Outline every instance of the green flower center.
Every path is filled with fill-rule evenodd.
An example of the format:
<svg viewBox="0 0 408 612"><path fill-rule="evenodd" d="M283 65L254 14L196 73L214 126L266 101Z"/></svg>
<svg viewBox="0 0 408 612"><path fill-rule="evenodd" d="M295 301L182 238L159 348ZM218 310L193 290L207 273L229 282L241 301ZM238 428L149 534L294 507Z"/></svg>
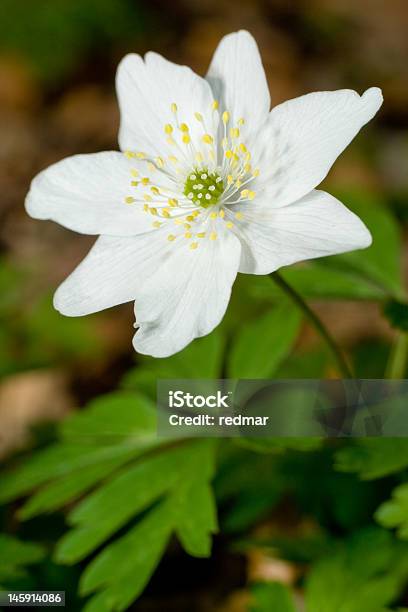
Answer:
<svg viewBox="0 0 408 612"><path fill-rule="evenodd" d="M216 172L211 172L206 168L194 168L186 179L183 193L191 200L195 203L205 208L217 204L225 188L224 182L221 176Z"/></svg>

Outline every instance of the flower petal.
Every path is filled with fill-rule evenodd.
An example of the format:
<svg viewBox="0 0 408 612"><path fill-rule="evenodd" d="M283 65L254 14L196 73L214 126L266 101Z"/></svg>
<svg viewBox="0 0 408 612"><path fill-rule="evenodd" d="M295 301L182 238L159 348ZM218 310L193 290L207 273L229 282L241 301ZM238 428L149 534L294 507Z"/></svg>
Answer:
<svg viewBox="0 0 408 612"><path fill-rule="evenodd" d="M197 120L194 113L201 113L208 130L212 131L214 116L212 109L213 94L207 81L195 74L190 68L172 63L155 53L150 52L145 55L145 60L137 54L126 55L119 65L117 73L117 90L121 115L121 122L119 134L119 142L122 150L142 151L151 156L165 156L174 152L174 147L168 144L164 126L169 123L175 125L175 116L170 106L175 103L178 109L177 115L179 122L188 124L193 139L201 138L204 132L203 124ZM174 126L174 135L179 137L180 133Z"/></svg>
<svg viewBox="0 0 408 612"><path fill-rule="evenodd" d="M134 338L134 347L138 352L158 357L165 357L180 351L195 338L208 334L218 325L224 314L230 298L231 289L238 270L241 248L239 242L233 234L225 230L223 234L213 241L206 239L202 240L196 250L190 250L187 246L175 248L169 257L144 284L135 305L136 318L139 328Z"/></svg>
<svg viewBox="0 0 408 612"><path fill-rule="evenodd" d="M361 220L334 197L322 191L315 190L291 205L279 208L251 205L251 211L244 213L244 220L239 223L237 234L242 242L242 255L239 272L255 274L267 274L283 266L306 260L368 247L371 243L371 235Z"/></svg>
<svg viewBox="0 0 408 612"><path fill-rule="evenodd" d="M243 116L249 129L256 131L267 119L270 107L270 95L261 59L257 45L253 37L246 30L226 35L219 44L216 50L206 77L213 89L215 98L219 100L223 109L230 111L234 123Z"/></svg>
<svg viewBox="0 0 408 612"><path fill-rule="evenodd" d="M151 218L143 212L142 206L125 204L125 197L131 195L135 189L131 187L131 168L135 165L118 152L111 151L87 155L76 155L54 164L37 175L32 182L31 187L26 199L26 209L29 215L38 219L49 219L79 233L90 234L133 235L151 230Z"/></svg>
<svg viewBox="0 0 408 612"><path fill-rule="evenodd" d="M171 245L167 242L163 230L158 230L137 236L127 237L102 236L98 238L91 250L85 258L74 271L59 287L54 296L54 307L63 314L67 316L81 316L96 312L123 303L134 300L145 282L168 257Z"/></svg>
<svg viewBox="0 0 408 612"><path fill-rule="evenodd" d="M307 194L324 179L338 155L342 152L359 131L376 113L380 107L383 99L380 88L370 88L361 97L353 90L342 90L330 92L316 92L290 100L275 107L271 112L267 123L249 146L253 156L254 166L259 166L261 170L257 189L263 188L265 193L276 206L282 206L292 202Z"/></svg>

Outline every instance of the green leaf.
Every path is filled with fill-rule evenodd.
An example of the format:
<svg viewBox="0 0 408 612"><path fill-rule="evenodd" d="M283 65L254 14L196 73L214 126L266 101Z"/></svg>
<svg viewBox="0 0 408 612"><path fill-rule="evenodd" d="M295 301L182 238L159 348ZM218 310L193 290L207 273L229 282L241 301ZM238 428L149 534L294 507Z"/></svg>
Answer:
<svg viewBox="0 0 408 612"><path fill-rule="evenodd" d="M184 549L190 554L197 557L208 557L211 551L212 535L217 531L218 527L216 513L216 505L212 489L206 480L202 482L188 482L176 492L176 499L178 520L176 526L176 531L179 539Z"/></svg>
<svg viewBox="0 0 408 612"><path fill-rule="evenodd" d="M288 355L291 350L300 330L301 316L297 308L288 303L275 307L269 312L258 319L247 324L243 323L243 328L238 332L229 356L228 369L228 375L232 378L269 378Z"/></svg>
<svg viewBox="0 0 408 612"><path fill-rule="evenodd" d="M0 501L9 501L26 493L38 486L57 478L65 478L74 472L74 479L80 473L79 479L92 485L92 473L96 474L94 482L98 480L99 466L105 465L107 475L117 467L145 451L163 443L156 437L156 425L155 408L149 400L133 392L125 391L106 395L90 403L89 408L76 413L65 420L59 429L63 441L36 453L18 468L2 475L2 486L0 490ZM67 492L78 487L78 494L84 490L79 482L72 484L66 482ZM47 507L44 499L39 503L44 510L57 508L52 503ZM64 485L56 485L58 493L64 499ZM38 502L33 500L33 511ZM52 502L51 496L43 495ZM84 477L81 470L85 470Z"/></svg>
<svg viewBox="0 0 408 612"><path fill-rule="evenodd" d="M143 589L160 558L172 533L177 534L181 543L190 554L201 557L210 555L212 534L217 530L216 509L210 482L214 474L215 440L200 439L175 441L158 438L156 431L156 410L151 401L132 391L121 391L98 398L81 411L68 418L59 428L60 440L48 448L37 452L4 477L1 495L3 500L11 500L39 487L20 511L20 516L26 519L61 508L69 502L72 506L66 518L70 528L58 542L55 555L60 563L72 564L99 550L84 573L83 594L98 591L86 605L86 610L125 610Z"/></svg>
<svg viewBox="0 0 408 612"><path fill-rule="evenodd" d="M214 442L210 440L199 440L191 442L183 448L169 449L168 453L163 453L164 465L156 464L156 472L149 471L150 482L146 478L145 482L134 480L134 489L127 487L128 496L137 500L132 509L133 514L142 511L148 498L150 505L137 523L124 535L106 546L89 564L81 578L81 593L85 595L95 591L100 591L84 610L96 610L98 605L107 606L109 610L125 610L133 600L141 593L163 554L172 531L176 532L182 544L191 555L207 557L210 553L210 537L217 529L214 503L209 484L214 472ZM77 522L81 520L84 530L82 535L86 537L86 530L93 530L92 513L102 501L93 496L89 501L85 500L73 517ZM111 484L110 494L120 496L114 498L107 510L111 512L115 505L125 503L117 480ZM155 478L157 482L167 481L165 488L163 483L160 498L152 493ZM104 511L99 509L94 521L107 521ZM62 556L67 556L67 551L63 541L61 548L65 547ZM175 455L169 453L177 453L178 465L174 465ZM81 546L81 537L74 543ZM172 480L177 468L177 477ZM120 525L116 521L115 530Z"/></svg>
<svg viewBox="0 0 408 612"><path fill-rule="evenodd" d="M391 500L384 502L378 509L375 514L375 517L379 524L387 528L398 528L397 533L400 538L405 540L408 539L408 484L402 484L394 489Z"/></svg>
<svg viewBox="0 0 408 612"><path fill-rule="evenodd" d="M0 560L0 581L4 583L9 580L21 576L25 574L25 567L37 563L43 559L45 553L40 545L29 542L25 542L17 539L6 534L0 534L0 549L1 553Z"/></svg>
<svg viewBox="0 0 408 612"><path fill-rule="evenodd" d="M325 259L324 263L331 268L352 270L394 296L401 298L404 294L401 264L401 231L396 220L381 198L374 194L356 191L337 194L341 201L361 218L371 232L373 239L372 245L367 249L354 251Z"/></svg>
<svg viewBox="0 0 408 612"><path fill-rule="evenodd" d="M248 612L269 612L273 611L280 612L296 612L296 610L291 592L285 585L277 582L271 582L269 583L258 583L253 585L250 590L251 600L248 608Z"/></svg>
<svg viewBox="0 0 408 612"><path fill-rule="evenodd" d="M143 590L163 554L172 530L172 508L170 502L163 502L143 519L124 536L108 546L102 552L86 569L81 580L81 593L85 595L102 588L106 590L104 597L109 603L109 610L125 610L130 604ZM85 611L92 608L85 607Z"/></svg>
<svg viewBox="0 0 408 612"><path fill-rule="evenodd" d="M69 515L69 524L76 526L64 536L57 546L56 557L59 562L71 564L85 557L135 515L145 510L156 500L174 487L186 477L192 466L199 465L194 453L200 453L200 445L194 444L169 449L155 456L142 460L131 467L126 467L117 475L77 505Z"/></svg>
<svg viewBox="0 0 408 612"><path fill-rule="evenodd" d="M24 520L32 518L40 514L52 512L62 507L90 489L106 478L124 463L130 457L126 454L106 460L102 460L95 464L88 465L74 471L70 477L65 476L56 480L45 486L31 496L18 513L20 519ZM131 453L130 458L135 456Z"/></svg>
<svg viewBox="0 0 408 612"><path fill-rule="evenodd" d="M384 612L387 606L393 602L403 588L408 574L407 548L394 541L389 533L378 528L367 528L358 532L313 566L306 583L306 609L315 612Z"/></svg>
<svg viewBox="0 0 408 612"><path fill-rule="evenodd" d="M100 397L90 402L85 410L79 411L62 423L61 428L61 434L63 438L72 442L92 441L100 444L124 442L129 443L135 442L139 447L143 441L149 442L156 437L156 409L154 404L146 397L132 391L117 391Z"/></svg>
<svg viewBox="0 0 408 612"><path fill-rule="evenodd" d="M364 439L356 440L354 444L345 447L338 451L336 455L336 469L345 472L355 472L364 480L380 478L404 469L408 466L408 440L403 438L366 438Z"/></svg>

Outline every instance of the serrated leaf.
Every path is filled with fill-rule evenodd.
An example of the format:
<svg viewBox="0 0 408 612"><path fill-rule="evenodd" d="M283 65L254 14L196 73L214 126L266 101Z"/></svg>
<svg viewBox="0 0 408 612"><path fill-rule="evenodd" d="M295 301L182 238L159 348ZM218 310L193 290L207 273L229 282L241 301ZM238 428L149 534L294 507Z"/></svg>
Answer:
<svg viewBox="0 0 408 612"><path fill-rule="evenodd" d="M83 445L61 444L56 444L42 451L38 452L19 468L10 471L2 476L2 485L0 491L0 502L9 501L29 492L34 488L55 478L63 477L77 470L81 470L104 461L122 458L124 463L131 457L141 453L141 449L119 445L103 447Z"/></svg>
<svg viewBox="0 0 408 612"><path fill-rule="evenodd" d="M32 518L40 514L54 511L83 494L102 480L106 478L126 461L126 457L122 455L92 465L86 466L79 470L75 470L70 476L65 476L52 482L33 494L20 510L18 514L20 519L24 520Z"/></svg>
<svg viewBox="0 0 408 612"><path fill-rule="evenodd" d="M122 526L131 518L144 510L183 479L192 466L197 464L195 454L201 450L198 444L188 444L183 446L165 450L158 455L143 459L135 465L125 468L104 485L80 502L68 516L69 524L76 526L60 540L56 550L56 559L60 562L69 564L81 560Z"/></svg>
<svg viewBox="0 0 408 612"><path fill-rule="evenodd" d="M124 536L107 546L97 558L89 564L81 579L81 593L86 595L102 587L107 587L105 597L109 602L112 610L125 610L132 601L142 592L159 561L170 537L173 521L171 504L163 502L143 519Z"/></svg>
<svg viewBox="0 0 408 612"><path fill-rule="evenodd" d="M159 445L163 442L156 437L155 410L150 401L133 392L120 392L106 395L91 403L90 407L67 418L61 426L62 441L36 453L19 467L4 474L0 491L0 501L9 501L26 493L38 486L60 477L66 477L72 473L84 469L88 471L102 463L118 466L148 449Z"/></svg>
<svg viewBox="0 0 408 612"><path fill-rule="evenodd" d="M384 502L378 509L375 514L375 517L379 524L387 528L397 528L397 534L402 539L408 539L408 484L402 484L394 489L391 500Z"/></svg>
<svg viewBox="0 0 408 612"><path fill-rule="evenodd" d="M208 555L210 551L210 536L216 529L215 509L208 481L212 477L214 466L214 441L210 440L192 441L183 451L189 451L184 457L183 469L179 473L180 478L175 481L166 495L164 491L161 497L124 536L105 547L89 565L85 571L81 580L81 593L86 594L103 589L102 593L97 594L95 600L102 605L107 605L113 610L125 610L135 597L141 593L163 554L171 534L174 529L189 553L198 556ZM96 604L92 599L84 610L96 610ZM163 473L168 481L171 468ZM89 505L86 512L93 510Z"/></svg>
<svg viewBox="0 0 408 612"><path fill-rule="evenodd" d="M364 438L356 441L351 445L339 450L336 454L336 461L335 466L337 470L344 472L356 472L363 480L368 480L376 478L380 478L399 471L408 466L408 439L400 438Z"/></svg>
<svg viewBox="0 0 408 612"><path fill-rule="evenodd" d="M277 306L255 321L244 323L241 331L237 333L229 355L228 368L228 374L230 378L269 378L289 354L300 330L301 316L297 308L288 303L281 306Z"/></svg>
<svg viewBox="0 0 408 612"><path fill-rule="evenodd" d="M275 582L263 583L258 583L253 585L250 590L250 597L251 597L248 609L248 612L270 612L274 611L279 612L296 612L296 610L291 592L284 584Z"/></svg>

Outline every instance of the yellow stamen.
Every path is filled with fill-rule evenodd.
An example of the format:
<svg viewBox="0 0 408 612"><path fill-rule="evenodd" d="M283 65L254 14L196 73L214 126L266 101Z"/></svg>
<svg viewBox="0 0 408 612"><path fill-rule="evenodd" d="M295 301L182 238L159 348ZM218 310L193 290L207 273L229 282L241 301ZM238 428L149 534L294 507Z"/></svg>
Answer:
<svg viewBox="0 0 408 612"><path fill-rule="evenodd" d="M206 232L199 232L201 233L197 233L197 237L200 238L204 238L206 234Z"/></svg>
<svg viewBox="0 0 408 612"><path fill-rule="evenodd" d="M189 248L192 250L193 250L197 249L198 245L198 243L196 242L192 242L194 243L191 243Z"/></svg>
<svg viewBox="0 0 408 612"><path fill-rule="evenodd" d="M228 111L224 111L222 115L222 120L224 124L227 124L230 118L230 115Z"/></svg>
<svg viewBox="0 0 408 612"><path fill-rule="evenodd" d="M182 140L184 144L189 144L191 140L189 134L185 133L184 133L182 137Z"/></svg>
<svg viewBox="0 0 408 612"><path fill-rule="evenodd" d="M224 218L225 216L225 212L224 210L220 210L219 212L219 216L220 218Z"/></svg>
<svg viewBox="0 0 408 612"><path fill-rule="evenodd" d="M201 122L203 121L203 117L200 112L196 112L194 113L196 120L197 118L197 121Z"/></svg>
<svg viewBox="0 0 408 612"><path fill-rule="evenodd" d="M172 103L171 106L171 112L176 113L177 113L178 108L176 104L177 103Z"/></svg>
<svg viewBox="0 0 408 612"><path fill-rule="evenodd" d="M189 132L189 128L187 124L185 123L181 123L180 126L180 130L183 132Z"/></svg>
<svg viewBox="0 0 408 612"><path fill-rule="evenodd" d="M209 236L210 240L214 241L215 240L217 239L217 233L215 232L211 232Z"/></svg>
<svg viewBox="0 0 408 612"><path fill-rule="evenodd" d="M177 237L173 234L169 234L167 237L168 241L170 241L170 242L175 240L176 238Z"/></svg>
<svg viewBox="0 0 408 612"><path fill-rule="evenodd" d="M233 227L233 223L229 221L229 222L226 223L226 227L229 229L231 229Z"/></svg>
<svg viewBox="0 0 408 612"><path fill-rule="evenodd" d="M209 134L204 134L204 136L202 138L203 142L207 144L213 144L213 137Z"/></svg>
<svg viewBox="0 0 408 612"><path fill-rule="evenodd" d="M243 214L241 212L237 212L235 215L235 218L239 220L242 220L243 218Z"/></svg>
<svg viewBox="0 0 408 612"><path fill-rule="evenodd" d="M158 221L154 221L152 225L154 226L152 227L159 228L160 228L161 224L162 223Z"/></svg>
<svg viewBox="0 0 408 612"><path fill-rule="evenodd" d="M190 232L186 232L184 235L186 239L190 239L192 237L192 233Z"/></svg>
<svg viewBox="0 0 408 612"><path fill-rule="evenodd" d="M212 108L213 110L217 110L219 106L219 104L217 100L214 100L212 103Z"/></svg>
<svg viewBox="0 0 408 612"><path fill-rule="evenodd" d="M129 196L127 197L125 197L125 203L130 204L131 204L136 200L133 197Z"/></svg>

